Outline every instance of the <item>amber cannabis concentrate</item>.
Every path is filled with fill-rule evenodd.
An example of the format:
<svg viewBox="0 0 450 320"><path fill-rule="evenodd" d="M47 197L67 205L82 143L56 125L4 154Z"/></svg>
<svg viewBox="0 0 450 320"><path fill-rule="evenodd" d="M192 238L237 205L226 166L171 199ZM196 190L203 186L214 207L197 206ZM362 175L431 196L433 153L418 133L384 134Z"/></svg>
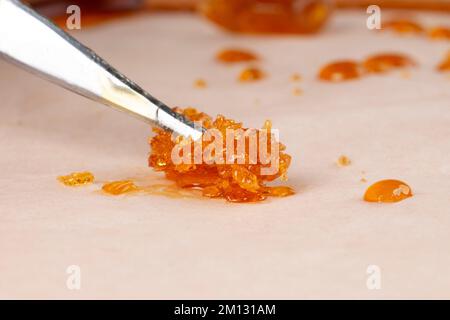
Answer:
<svg viewBox="0 0 450 320"><path fill-rule="evenodd" d="M288 186L267 186L266 184L279 178L286 180L287 171L291 161L291 157L285 153L285 146L278 142L273 135L270 121L266 121L263 128L256 130L257 142L256 148L258 152L256 158L252 157L251 136L244 136L245 147L239 149L238 143L232 145L233 156L226 152L230 150L225 138L219 141L216 136L194 142L189 139L180 136L176 137L171 133L159 128L154 128L155 136L150 140L151 154L149 158L149 165L158 171L163 171L168 179L176 182L179 187L201 189L204 196L216 198L223 198L232 202L252 202L264 200L269 196L276 196L281 197L290 195L295 192ZM219 133L223 137L227 137L230 131L249 132L239 123L220 115L215 120L209 116L192 108L183 109L175 108L174 110L187 118L200 124L207 130L204 136L213 131ZM267 163L260 156L263 149L271 159L276 159L276 171L270 171L274 163ZM195 160L196 144L200 144L203 157L200 162ZM180 150L189 151L184 153L183 158L189 160L181 163L174 158L174 152L177 156ZM218 161L208 161L216 158L226 159L225 163ZM262 133L266 135L264 144L261 144ZM205 153L209 149L209 159L205 159ZM276 149L276 154L272 151Z"/></svg>

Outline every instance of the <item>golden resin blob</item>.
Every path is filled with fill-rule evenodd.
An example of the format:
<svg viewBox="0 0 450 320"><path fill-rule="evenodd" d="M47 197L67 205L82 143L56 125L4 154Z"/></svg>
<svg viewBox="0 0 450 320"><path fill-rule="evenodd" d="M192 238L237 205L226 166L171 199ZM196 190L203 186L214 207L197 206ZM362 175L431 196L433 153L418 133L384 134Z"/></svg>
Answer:
<svg viewBox="0 0 450 320"><path fill-rule="evenodd" d="M58 180L62 183L67 186L78 186L85 185L93 183L95 178L93 174L89 172L75 172L68 175L58 177Z"/></svg>
<svg viewBox="0 0 450 320"><path fill-rule="evenodd" d="M407 198L412 197L412 192L410 187L405 183L401 181L397 180L381 180L369 186L364 195L364 200L370 202L396 202L401 201Z"/></svg>

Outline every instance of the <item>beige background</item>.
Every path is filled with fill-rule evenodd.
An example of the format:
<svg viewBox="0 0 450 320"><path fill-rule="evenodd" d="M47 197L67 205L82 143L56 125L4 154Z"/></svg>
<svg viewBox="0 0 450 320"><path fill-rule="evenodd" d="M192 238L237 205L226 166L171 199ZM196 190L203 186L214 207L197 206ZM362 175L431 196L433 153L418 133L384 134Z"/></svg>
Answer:
<svg viewBox="0 0 450 320"><path fill-rule="evenodd" d="M213 115L220 113L243 121L249 126L260 126L266 118L272 119L294 160L290 172L290 182L298 192L295 196L249 205L231 204L220 200L172 199L159 196L141 195L114 198L99 194L100 183L84 188L72 189L61 186L55 177L77 170L91 170L101 181L131 177L151 180L159 176L146 166L150 129L147 125L60 89L1 61L0 66L0 298L275 298L450 298L450 232L450 78L433 70L448 48L448 43L430 41L421 37L405 38L368 31L365 27L365 14L340 13L324 34L316 37L249 37L224 34L199 18L188 14L162 14L140 17L80 31L75 35L156 96L174 106L192 105ZM336 85L317 82L315 78L319 66L336 58L358 58L384 50L409 53L421 65L406 79L399 72ZM242 66L225 67L214 62L213 55L228 45L248 47L265 57L261 65L270 77L259 83L244 85L234 81ZM360 200L368 184L360 182L362 170L370 183L385 178L399 178L410 184L416 196L396 204L370 204ZM66 268L74 263L82 268L82 290L72 292L66 288ZM382 273L382 290L371 291L366 288L366 267L373 264L380 266ZM294 72L302 73L304 80L300 85L305 92L301 97L293 96L289 77ZM341 153L353 160L351 167L339 168L333 163ZM448 20L448 16L426 15L421 18L431 26ZM193 89L192 82L199 77L205 78L210 86L204 90Z"/></svg>

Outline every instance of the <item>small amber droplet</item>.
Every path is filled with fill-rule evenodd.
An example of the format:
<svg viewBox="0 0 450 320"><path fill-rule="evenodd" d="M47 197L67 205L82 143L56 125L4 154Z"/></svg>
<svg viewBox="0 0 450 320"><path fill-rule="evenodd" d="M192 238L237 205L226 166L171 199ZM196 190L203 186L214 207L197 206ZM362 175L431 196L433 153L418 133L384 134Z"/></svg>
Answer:
<svg viewBox="0 0 450 320"><path fill-rule="evenodd" d="M247 50L241 49L225 49L221 51L216 55L216 59L220 62L229 64L243 62L247 62L259 60L258 56L255 54Z"/></svg>
<svg viewBox="0 0 450 320"><path fill-rule="evenodd" d="M349 80L359 78L362 74L360 65L356 62L352 61L340 61L332 63L325 66L320 70L319 77L321 80L328 81L337 82Z"/></svg>
<svg viewBox="0 0 450 320"><path fill-rule="evenodd" d="M440 71L450 71L450 51L447 55L447 57L439 64L438 69Z"/></svg>
<svg viewBox="0 0 450 320"><path fill-rule="evenodd" d="M254 82L263 79L265 76L264 72L259 69L254 67L249 67L251 68L247 68L242 71L239 76L239 81L242 82Z"/></svg>
<svg viewBox="0 0 450 320"><path fill-rule="evenodd" d="M95 178L93 174L89 172L75 172L68 175L58 177L58 180L62 183L67 186L79 186L93 183Z"/></svg>
<svg viewBox="0 0 450 320"><path fill-rule="evenodd" d="M438 40L450 40L450 28L448 27L436 27L429 30L428 35L430 38Z"/></svg>
<svg viewBox="0 0 450 320"><path fill-rule="evenodd" d="M134 192L139 190L139 188L130 180L125 180L121 181L115 181L107 183L103 185L102 190L107 193L113 195L119 195Z"/></svg>
<svg viewBox="0 0 450 320"><path fill-rule="evenodd" d="M404 34L414 34L421 33L425 30L424 29L421 25L416 22L409 20L404 19L400 20L394 20L387 22L383 24L383 29L385 29L393 31L397 33Z"/></svg>
<svg viewBox="0 0 450 320"><path fill-rule="evenodd" d="M199 89L203 89L207 87L207 82L203 79L197 79L194 83L194 87Z"/></svg>
<svg viewBox="0 0 450 320"><path fill-rule="evenodd" d="M351 160L346 156L344 155L342 155L338 158L337 163L338 165L342 167L347 166L349 166L351 164Z"/></svg>
<svg viewBox="0 0 450 320"><path fill-rule="evenodd" d="M363 64L364 68L369 72L376 73L382 73L394 69L409 67L414 66L415 62L407 56L399 54L394 54L389 53L385 54L378 54L370 57L365 60Z"/></svg>
<svg viewBox="0 0 450 320"><path fill-rule="evenodd" d="M405 199L412 196L412 192L410 187L405 183L401 181L397 180L381 180L371 185L366 191L364 196L364 200L370 202L397 202Z"/></svg>

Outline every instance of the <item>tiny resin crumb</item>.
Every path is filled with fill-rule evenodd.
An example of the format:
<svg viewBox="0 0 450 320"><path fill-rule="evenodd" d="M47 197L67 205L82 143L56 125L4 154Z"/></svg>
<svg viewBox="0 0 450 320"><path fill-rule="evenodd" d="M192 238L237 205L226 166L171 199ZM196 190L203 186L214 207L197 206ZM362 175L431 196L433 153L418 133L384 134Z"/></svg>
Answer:
<svg viewBox="0 0 450 320"><path fill-rule="evenodd" d="M433 27L435 28L431 28L428 32L428 36L433 39L440 40L450 40L450 27Z"/></svg>
<svg viewBox="0 0 450 320"><path fill-rule="evenodd" d="M337 160L337 162L338 166L342 167L349 166L351 164L351 160L346 156L345 155L341 155Z"/></svg>
<svg viewBox="0 0 450 320"><path fill-rule="evenodd" d="M111 195L120 195L134 192L139 191L139 188L135 185L133 181L129 180L124 180L122 181L115 181L106 183L102 186L102 190L106 193L110 194Z"/></svg>
<svg viewBox="0 0 450 320"><path fill-rule="evenodd" d="M303 90L300 88L295 88L292 90L292 94L295 96L301 96L303 94Z"/></svg>
<svg viewBox="0 0 450 320"><path fill-rule="evenodd" d="M68 175L58 177L58 180L62 183L67 186L78 186L85 185L93 183L95 178L93 174L89 172L75 172Z"/></svg>
<svg viewBox="0 0 450 320"><path fill-rule="evenodd" d="M364 200L370 202L385 202L385 203L402 201L407 198L412 197L412 192L410 187L405 183L401 181L397 180L381 180L369 186L364 195Z"/></svg>
<svg viewBox="0 0 450 320"><path fill-rule="evenodd" d="M394 20L383 23L382 29L386 30L390 30L400 34L416 34L424 32L424 28L419 24L416 22L409 20L403 19L401 20Z"/></svg>
<svg viewBox="0 0 450 320"><path fill-rule="evenodd" d="M290 80L293 82L300 82L302 79L301 75L297 73L295 73L291 75Z"/></svg>
<svg viewBox="0 0 450 320"><path fill-rule="evenodd" d="M345 61L339 61L331 63L326 65L320 70L319 74L319 78L325 81L338 82L355 79L361 77L362 73L362 69L359 63L353 61L347 60Z"/></svg>
<svg viewBox="0 0 450 320"><path fill-rule="evenodd" d="M438 70L443 72L446 71L450 71L450 53L449 51L445 59L439 64L438 69Z"/></svg>
<svg viewBox="0 0 450 320"><path fill-rule="evenodd" d="M328 19L331 12L331 6L329 1L325 0L201 0L199 8L200 12L211 21L220 26L230 31L248 33L261 33L265 34L278 33L296 33L301 34L317 32L324 24Z"/></svg>
<svg viewBox="0 0 450 320"><path fill-rule="evenodd" d="M415 62L410 58L404 55L400 54L390 53L384 54L379 54L368 57L363 63L363 65L367 72L376 73L381 73L389 71L393 69L397 69L402 68L411 67L415 65Z"/></svg>
<svg viewBox="0 0 450 320"><path fill-rule="evenodd" d="M253 82L258 81L264 78L265 77L265 73L261 70L258 68L254 67L250 67L245 69L240 73L238 78L240 82Z"/></svg>
<svg viewBox="0 0 450 320"><path fill-rule="evenodd" d="M220 115L215 119L193 108L181 109L175 107L174 111L193 121L199 122L207 130L202 138L195 142L181 136L173 137L171 133L159 128L153 129L156 134L150 141L151 149L149 160L149 166L155 170L164 172L167 179L175 181L178 187L185 188L200 189L204 197L217 198L223 198L231 202L255 202L265 200L268 196L283 197L294 194L293 188L285 186L269 186L265 184L277 179L286 180L287 171L292 158L284 152L285 146L278 142L272 134L270 121L266 121L262 129L250 131L246 129L239 123ZM266 152L270 159L273 155L277 165L271 173L264 172L272 166L261 160L261 151ZM184 150L187 146L187 150L183 157L181 162L174 160L174 154L178 156L180 150ZM206 138L206 135L215 131L220 137L228 137L221 140L216 136L211 140ZM253 144L248 132L253 132L257 143ZM200 162L196 160L197 148L200 147ZM228 139L230 132L238 134ZM272 152L276 146L277 152ZM256 151L258 155L252 158ZM239 148L239 141L243 142ZM216 161L217 157L223 161Z"/></svg>
<svg viewBox="0 0 450 320"><path fill-rule="evenodd" d="M194 83L194 87L199 89L203 89L207 87L207 82L203 79L197 79Z"/></svg>
<svg viewBox="0 0 450 320"><path fill-rule="evenodd" d="M259 60L259 57L255 54L254 53L244 49L231 48L229 49L225 49L219 52L216 56L216 58L219 62L229 64L244 62L249 62Z"/></svg>

